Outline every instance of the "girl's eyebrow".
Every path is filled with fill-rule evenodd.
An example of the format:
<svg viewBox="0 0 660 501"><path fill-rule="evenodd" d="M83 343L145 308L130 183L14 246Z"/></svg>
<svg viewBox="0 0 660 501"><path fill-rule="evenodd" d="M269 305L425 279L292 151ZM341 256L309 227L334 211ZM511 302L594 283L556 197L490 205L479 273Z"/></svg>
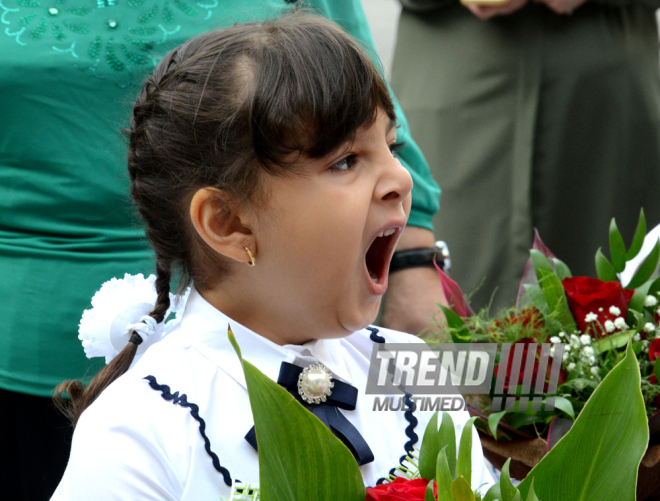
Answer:
<svg viewBox="0 0 660 501"><path fill-rule="evenodd" d="M391 119L388 126L386 130L386 134L388 134L392 129L397 128L398 128L397 120L395 119Z"/></svg>

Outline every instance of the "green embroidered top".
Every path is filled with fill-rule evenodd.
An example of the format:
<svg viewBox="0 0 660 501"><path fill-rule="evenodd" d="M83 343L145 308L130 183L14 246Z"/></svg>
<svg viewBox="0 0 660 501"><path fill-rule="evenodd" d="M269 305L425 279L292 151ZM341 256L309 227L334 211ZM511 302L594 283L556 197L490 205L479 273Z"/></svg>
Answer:
<svg viewBox="0 0 660 501"><path fill-rule="evenodd" d="M52 395L52 388L64 379L91 376L104 360L87 361L76 334L81 314L103 282L126 273L149 275L153 269L152 255L129 200L124 143L119 132L126 123L141 82L167 51L196 34L230 24L277 15L291 6L284 0L0 0L0 163L0 295L3 307L0 328L0 388L42 396ZM411 224L431 228L431 218L438 208L439 191L417 146L409 139L404 117L400 136L407 144L401 156L415 180ZM373 44L359 0L313 0L308 3L367 43Z"/></svg>

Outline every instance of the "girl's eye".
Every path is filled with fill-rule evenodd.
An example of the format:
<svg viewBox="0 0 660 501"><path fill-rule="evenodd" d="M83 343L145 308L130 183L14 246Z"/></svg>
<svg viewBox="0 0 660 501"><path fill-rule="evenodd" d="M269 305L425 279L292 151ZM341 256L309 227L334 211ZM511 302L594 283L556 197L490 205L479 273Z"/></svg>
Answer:
<svg viewBox="0 0 660 501"><path fill-rule="evenodd" d="M335 172L343 172L351 170L355 166L356 159L355 155L349 155L349 156L341 160L335 164L331 166L331 170Z"/></svg>
<svg viewBox="0 0 660 501"><path fill-rule="evenodd" d="M406 145L405 144L404 142L399 142L397 143L391 144L389 147L392 154L395 158L399 158L397 152Z"/></svg>

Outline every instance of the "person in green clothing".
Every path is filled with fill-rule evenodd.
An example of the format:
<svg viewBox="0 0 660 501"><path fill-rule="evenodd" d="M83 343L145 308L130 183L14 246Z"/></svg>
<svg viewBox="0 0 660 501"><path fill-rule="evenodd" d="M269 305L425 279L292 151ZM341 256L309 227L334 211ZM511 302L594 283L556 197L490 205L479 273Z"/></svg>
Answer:
<svg viewBox="0 0 660 501"><path fill-rule="evenodd" d="M608 248L608 225L613 216L629 243L642 206L651 227L660 221L660 74L658 66L658 37L654 10L660 7L659 0L512 0L501 6L462 5L456 0L401 0L403 6L393 67L392 83L414 135L443 190L442 219L435 219L436 231L460 259L452 259L452 275L467 293L480 286L473 298L474 307L483 307L497 288L492 309L513 307L535 229L554 254L568 264L574 275L595 274L594 256L598 247Z"/></svg>
<svg viewBox="0 0 660 501"><path fill-rule="evenodd" d="M3 322L0 331L0 423L2 442L0 458L3 493L11 499L45 500L52 493L64 469L68 455L68 424L55 413L50 401L54 387L64 380L94 375L103 360L87 361L76 333L81 314L102 282L127 273L148 275L154 271L153 256L129 201L125 147L119 131L128 123L129 111L141 84L165 53L194 35L237 22L276 16L292 7L286 0L229 1L155 0L0 0L0 94L0 121L0 290ZM398 140L406 142L399 155L414 179L412 214L398 248L433 247L432 218L438 208L439 190L420 151L409 135L405 118L397 107L399 124ZM384 313L384 322L396 329L414 331L427 324L436 302L444 298L433 268L407 270L393 274L390 286L393 293ZM332 19L369 46L374 44L359 0L311 0L305 4Z"/></svg>

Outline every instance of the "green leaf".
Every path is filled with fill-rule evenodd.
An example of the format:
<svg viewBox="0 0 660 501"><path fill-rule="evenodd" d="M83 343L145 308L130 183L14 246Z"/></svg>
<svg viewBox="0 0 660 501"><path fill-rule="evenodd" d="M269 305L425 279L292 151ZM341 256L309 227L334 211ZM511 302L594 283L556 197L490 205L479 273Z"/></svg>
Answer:
<svg viewBox="0 0 660 501"><path fill-rule="evenodd" d="M518 491L511 481L509 472L509 468L511 460L509 457L505 463L501 470L501 474L499 483L501 492L501 501L513 501Z"/></svg>
<svg viewBox="0 0 660 501"><path fill-rule="evenodd" d="M452 483L452 479L449 468L448 461L447 448L443 447L440 451L437 457L437 465L435 477L437 488L438 501L454 501L453 499L451 487Z"/></svg>
<svg viewBox="0 0 660 501"><path fill-rule="evenodd" d="M447 460L452 481L457 475L457 462L456 439L454 423L449 413L447 412L443 412L440 428L438 435L440 448L446 448Z"/></svg>
<svg viewBox="0 0 660 501"><path fill-rule="evenodd" d="M627 252L625 258L627 262L637 256L643 245L644 240L647 232L647 228L646 223L643 207L640 211L638 222L633 238L631 245Z"/></svg>
<svg viewBox="0 0 660 501"><path fill-rule="evenodd" d="M564 501L601 501L605 499L621 501L634 501L638 468L647 446L649 434L644 402L641 391L639 367L630 344L623 360L611 370L594 392L575 421L570 431L548 453L528 475L519 487L524 496L528 493L532 480L538 497L543 500Z"/></svg>
<svg viewBox="0 0 660 501"><path fill-rule="evenodd" d="M433 492L433 486L434 482L433 481L429 481L425 493L425 500L423 501L436 501L436 499ZM451 499L447 501L452 501Z"/></svg>
<svg viewBox="0 0 660 501"><path fill-rule="evenodd" d="M612 350L626 346L631 335L627 332L622 332L617 334L612 335L599 340L592 343L592 347L593 347L596 354L600 354L606 351Z"/></svg>
<svg viewBox="0 0 660 501"><path fill-rule="evenodd" d="M596 254L595 261L597 273L598 278L603 281L607 282L612 281L619 281L613 266L607 259L599 248Z"/></svg>
<svg viewBox="0 0 660 501"><path fill-rule="evenodd" d="M500 483L498 482L491 486L491 488L490 488L485 496L482 501L501 501L501 494Z"/></svg>
<svg viewBox="0 0 660 501"><path fill-rule="evenodd" d="M660 240L658 240L650 253L642 263L626 288L630 289L634 289L642 285L651 277L657 266L660 255Z"/></svg>
<svg viewBox="0 0 660 501"><path fill-rule="evenodd" d="M648 294L650 288L655 282L650 281L645 283L636 289L629 303L628 310L634 310L638 312L642 312L644 307L644 303L645 299ZM630 320L630 316L627 316L627 319Z"/></svg>
<svg viewBox="0 0 660 501"><path fill-rule="evenodd" d="M552 312L567 332L574 332L577 328L575 321L569 307L567 298L560 280L555 274L544 269L539 269L537 277L541 288L544 294L546 301Z"/></svg>
<svg viewBox="0 0 660 501"><path fill-rule="evenodd" d="M573 277L569 268L564 262L557 258L551 258L555 266L555 271L560 280L571 277Z"/></svg>
<svg viewBox="0 0 660 501"><path fill-rule="evenodd" d="M444 314L449 328L450 334L454 343L467 343L471 342L470 334L461 317L452 310L443 305L439 305L441 308Z"/></svg>
<svg viewBox="0 0 660 501"><path fill-rule="evenodd" d="M541 252L535 249L530 250L530 255L532 262L533 267L536 273L538 279L538 271L542 269L552 273L554 273L553 269L545 255Z"/></svg>
<svg viewBox="0 0 660 501"><path fill-rule="evenodd" d="M475 496L471 488L469 481L463 477L459 476L452 482L451 487L451 492L455 501L475 501Z"/></svg>
<svg viewBox="0 0 660 501"><path fill-rule="evenodd" d="M344 444L336 438L322 422L295 400L289 392L266 376L250 363L242 359L241 351L233 334L229 329L228 336L243 366L251 408L253 413L259 451L259 476L261 495L264 500L275 501L334 501L339 500L364 501L366 492L360 470L352 454Z"/></svg>
<svg viewBox="0 0 660 501"><path fill-rule="evenodd" d="M532 480L529 491L527 496L526 501L539 501L538 497L536 495L534 488L534 483L533 478Z"/></svg>
<svg viewBox="0 0 660 501"><path fill-rule="evenodd" d="M461 434L457 465L457 478L463 476L469 485L471 484L471 477L472 463L471 459L472 445L472 428L474 423L477 418L472 416L466 423Z"/></svg>
<svg viewBox="0 0 660 501"><path fill-rule="evenodd" d="M546 302L545 298L541 289L537 284L524 284L523 286L526 294L530 301L532 305L538 309L543 316L549 316L551 312Z"/></svg>
<svg viewBox="0 0 660 501"><path fill-rule="evenodd" d="M571 419L575 420L575 414L573 406L571 402L566 397L556 396L555 399L555 407L561 410L565 413L571 417Z"/></svg>
<svg viewBox="0 0 660 501"><path fill-rule="evenodd" d="M654 363L654 373L657 379L660 381L660 358L658 358Z"/></svg>
<svg viewBox="0 0 660 501"><path fill-rule="evenodd" d="M435 478L436 467L436 463L440 447L438 428L438 412L435 412L428 424L425 430L419 457L419 473L422 478L429 480Z"/></svg>
<svg viewBox="0 0 660 501"><path fill-rule="evenodd" d="M497 428L500 421L503 417L508 411L504 410L505 411L501 411L493 413L488 416L488 425L492 435L497 441Z"/></svg>
<svg viewBox="0 0 660 501"><path fill-rule="evenodd" d="M616 273L620 273L624 270L626 259L626 250L622 235L618 229L614 218L612 218L610 226L609 233L610 255L613 267Z"/></svg>

